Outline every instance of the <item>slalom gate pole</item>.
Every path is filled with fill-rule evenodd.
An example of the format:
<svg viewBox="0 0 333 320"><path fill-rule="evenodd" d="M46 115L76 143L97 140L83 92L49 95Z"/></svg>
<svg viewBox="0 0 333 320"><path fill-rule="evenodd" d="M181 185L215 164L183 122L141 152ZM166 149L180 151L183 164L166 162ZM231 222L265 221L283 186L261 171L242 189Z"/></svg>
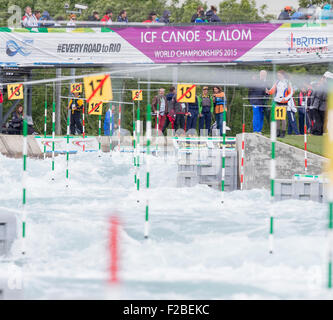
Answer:
<svg viewBox="0 0 333 320"><path fill-rule="evenodd" d="M112 140L113 132L112 128L113 118L113 113L112 109L113 107L111 103L110 105L110 129L109 127L110 133L110 156L112 156Z"/></svg>
<svg viewBox="0 0 333 320"><path fill-rule="evenodd" d="M44 149L43 151L44 161L46 157L46 144L45 144L47 129L47 87L46 85L45 98L44 115Z"/></svg>
<svg viewBox="0 0 333 320"><path fill-rule="evenodd" d="M67 134L66 153L66 188L70 187L69 186L69 143L70 125L70 108L67 113Z"/></svg>
<svg viewBox="0 0 333 320"><path fill-rule="evenodd" d="M242 133L242 142L241 159L241 173L240 186L240 190L243 190L244 178L244 164L245 146L245 108L243 105L243 116Z"/></svg>
<svg viewBox="0 0 333 320"><path fill-rule="evenodd" d="M136 177L137 191L138 191L137 196L137 202L141 201L140 200L139 198L140 184L140 128L140 109L138 106L137 111L136 132L137 133L136 137L137 142L136 147L137 151L137 157L136 161L137 169Z"/></svg>
<svg viewBox="0 0 333 320"><path fill-rule="evenodd" d="M136 158L137 154L136 145L136 127L135 125L136 123L133 119L133 157L134 173L134 183L136 184L137 177L136 170Z"/></svg>
<svg viewBox="0 0 333 320"><path fill-rule="evenodd" d="M157 108L156 123L156 156L157 154L158 148L158 144L159 128L159 104L157 104Z"/></svg>
<svg viewBox="0 0 333 320"><path fill-rule="evenodd" d="M27 168L27 135L28 131L27 114L27 86L24 86L24 98L25 96L24 102L23 123L23 153L22 151L23 157L23 163L22 184L22 254L24 255L26 252L25 244L26 238L26 204L27 182L27 172L26 174Z"/></svg>
<svg viewBox="0 0 333 320"><path fill-rule="evenodd" d="M55 167L55 109L56 105L55 101L53 101L52 118L52 178L53 182L55 179L54 175Z"/></svg>
<svg viewBox="0 0 333 320"><path fill-rule="evenodd" d="M305 117L304 132L304 161L305 169L305 173L307 173L308 162L307 155L307 130L306 119L306 115L305 113Z"/></svg>
<svg viewBox="0 0 333 320"><path fill-rule="evenodd" d="M276 167L275 153L276 149L276 137L277 127L275 117L275 109L276 105L275 101L273 101L271 111L271 126L270 131L271 138L270 136L271 142L271 155L270 178L271 189L270 202L270 217L269 240L269 253L273 253L274 228L274 203L275 189Z"/></svg>
<svg viewBox="0 0 333 320"><path fill-rule="evenodd" d="M332 280L333 248L333 80L331 80L329 84L328 100L327 109L327 130L328 132L325 139L325 156L329 159L326 169L328 173L329 182L328 187L328 228L327 237L328 271L328 276L327 285L329 289L332 289Z"/></svg>
<svg viewBox="0 0 333 320"><path fill-rule="evenodd" d="M150 150L151 144L151 138L152 134L151 125L151 108L150 104L148 104L147 108L147 112L146 133L147 146L146 161L146 186L147 190L146 199L145 222L144 231L144 238L148 239L149 231L149 209L150 211L149 204L149 198L150 178L150 160L151 154Z"/></svg>
<svg viewBox="0 0 333 320"><path fill-rule="evenodd" d="M223 115L223 139L222 158L222 178L221 183L222 199L221 201L223 205L225 198L225 167L226 149L226 112L224 108Z"/></svg>
<svg viewBox="0 0 333 320"><path fill-rule="evenodd" d="M98 156L101 157L101 116L100 114L98 119L99 131L99 135L98 139L99 143L99 149L98 154L99 152Z"/></svg>
<svg viewBox="0 0 333 320"><path fill-rule="evenodd" d="M118 275L119 252L119 222L117 217L112 217L110 218L109 227L109 246L110 256L109 277L109 283L111 284L115 284L119 282Z"/></svg>
<svg viewBox="0 0 333 320"><path fill-rule="evenodd" d="M85 143L85 107L83 102L82 113L82 128L83 144L83 150L82 150L84 153L86 148Z"/></svg>
<svg viewBox="0 0 333 320"><path fill-rule="evenodd" d="M120 153L121 137L121 104L119 104L119 108L118 123L118 147Z"/></svg>

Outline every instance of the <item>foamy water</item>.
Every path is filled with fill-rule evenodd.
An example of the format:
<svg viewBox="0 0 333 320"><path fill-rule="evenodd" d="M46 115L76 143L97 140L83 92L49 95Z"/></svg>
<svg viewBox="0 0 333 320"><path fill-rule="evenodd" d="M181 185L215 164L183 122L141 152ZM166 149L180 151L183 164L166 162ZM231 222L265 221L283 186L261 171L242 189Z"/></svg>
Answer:
<svg viewBox="0 0 333 320"><path fill-rule="evenodd" d="M275 254L268 254L269 211L269 192L264 190L238 191L227 193L225 205L221 205L221 193L204 185L182 189L176 188L177 166L175 160L153 157L151 164L150 212L150 236L148 240L144 240L145 200L148 194L143 185L139 195L134 184L132 154L104 154L99 159L95 153L70 156L70 188L65 188L65 156L56 157L56 181L51 181L51 163L49 159L45 161L28 159L27 224L27 255L23 260L20 253L21 243L19 239L15 242L9 258L0 258L0 268L9 270L15 265L22 270L24 282L24 297L28 299L98 299L109 298L132 299L294 299L331 298L326 289L326 245L327 205L318 203L292 200L275 204L276 219L275 226ZM9 159L0 155L0 211L10 209L20 218L22 192L21 188L22 160ZM121 222L119 250L120 254L120 283L117 287L107 286L109 257L108 242L109 219L110 215L117 215Z"/></svg>

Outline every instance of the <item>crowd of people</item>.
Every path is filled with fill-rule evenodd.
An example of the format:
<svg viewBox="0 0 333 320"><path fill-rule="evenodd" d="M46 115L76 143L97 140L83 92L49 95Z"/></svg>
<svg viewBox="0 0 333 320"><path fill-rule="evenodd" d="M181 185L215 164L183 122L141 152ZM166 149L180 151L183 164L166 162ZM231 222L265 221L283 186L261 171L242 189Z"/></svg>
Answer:
<svg viewBox="0 0 333 320"><path fill-rule="evenodd" d="M333 19L333 12L331 4L327 3L322 6L323 7L313 5L309 5L307 8L300 7L296 10L295 10L290 6L286 6L281 12L278 17L278 20L298 20L319 19L324 20Z"/></svg>
<svg viewBox="0 0 333 320"><path fill-rule="evenodd" d="M299 89L294 88L286 72L282 70L277 72L277 79L271 88L267 80L267 72L261 69L258 80L254 75L253 80L254 86L249 89L248 98L253 109L253 131L261 135L265 117L270 124L270 114L271 106L269 102L271 95L277 107L283 107L286 112L286 119L277 119L277 136L284 139L287 130L288 135L303 135L306 129L308 134L319 135L323 135L325 122L324 120L327 104L328 80L329 78L333 79L333 73L327 71L318 83L306 82L302 83ZM298 124L296 115L298 112ZM288 129L287 126L287 119L288 121Z"/></svg>
<svg viewBox="0 0 333 320"><path fill-rule="evenodd" d="M177 98L176 88L172 86L169 90L168 94L165 94L165 89L160 87L158 95L155 96L152 101L152 110L155 117L155 127L163 133L170 127L180 134L186 132L195 135L198 126L200 134L205 129L207 134L212 134L212 129L216 128L219 134L223 135L223 112L227 111L226 102L226 97L221 87L217 86L213 87L213 91L209 93L209 89L207 86L203 87L202 93L196 96L195 97L195 101L191 103L179 102ZM213 120L215 117L215 123L212 125Z"/></svg>
<svg viewBox="0 0 333 320"><path fill-rule="evenodd" d="M77 16L73 13L66 18L59 16L54 20L50 15L48 11L42 11L37 10L33 12L30 6L25 7L25 13L22 19L22 26L31 28L60 26L60 21L64 21L68 20L67 25L71 27L76 25ZM285 7L278 17L278 20L295 20L316 18L317 19L333 19L333 12L331 4L327 3L321 7L312 5L305 8L300 7L296 11L290 6ZM99 11L93 11L91 16L88 17L88 21L93 23L95 22L104 25L108 25L115 22L120 23L128 23L129 21L126 10L122 10L114 18L112 9L106 9L101 18ZM198 6L189 23L218 23L222 22L221 18L218 16L216 7L212 5L206 12L203 6ZM165 10L160 18L156 11L151 11L145 20L141 21L143 23L161 23L170 24L171 11Z"/></svg>

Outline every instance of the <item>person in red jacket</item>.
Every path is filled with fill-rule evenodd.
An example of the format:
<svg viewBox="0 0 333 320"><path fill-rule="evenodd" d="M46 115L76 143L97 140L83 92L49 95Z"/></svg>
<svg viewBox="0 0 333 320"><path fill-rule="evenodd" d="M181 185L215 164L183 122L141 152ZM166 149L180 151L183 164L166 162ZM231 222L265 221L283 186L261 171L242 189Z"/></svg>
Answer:
<svg viewBox="0 0 333 320"><path fill-rule="evenodd" d="M105 13L105 14L101 20L102 23L103 21L103 24L111 24L112 22L112 11L111 9L107 9Z"/></svg>

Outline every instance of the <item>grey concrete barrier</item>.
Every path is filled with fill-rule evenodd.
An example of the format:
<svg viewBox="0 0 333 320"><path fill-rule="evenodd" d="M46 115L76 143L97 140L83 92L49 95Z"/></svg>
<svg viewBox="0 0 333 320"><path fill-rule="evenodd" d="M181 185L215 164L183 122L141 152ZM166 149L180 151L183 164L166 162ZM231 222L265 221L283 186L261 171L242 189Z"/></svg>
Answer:
<svg viewBox="0 0 333 320"><path fill-rule="evenodd" d="M271 149L271 142L269 138L258 134L250 133L245 133L245 140L244 173L244 182L243 186L245 191L246 190L257 188L270 188L270 171ZM276 144L276 177L279 179L288 179L296 173L300 173L304 172L304 151L300 149L278 141ZM323 173L323 167L327 159L321 156L308 152L308 174L317 175ZM241 155L242 138L242 134L237 134L237 148L238 154ZM241 157L239 156L239 171L240 167Z"/></svg>
<svg viewBox="0 0 333 320"><path fill-rule="evenodd" d="M17 232L17 220L15 214L11 212L0 209L0 256L7 255L9 252L13 243L16 238Z"/></svg>

